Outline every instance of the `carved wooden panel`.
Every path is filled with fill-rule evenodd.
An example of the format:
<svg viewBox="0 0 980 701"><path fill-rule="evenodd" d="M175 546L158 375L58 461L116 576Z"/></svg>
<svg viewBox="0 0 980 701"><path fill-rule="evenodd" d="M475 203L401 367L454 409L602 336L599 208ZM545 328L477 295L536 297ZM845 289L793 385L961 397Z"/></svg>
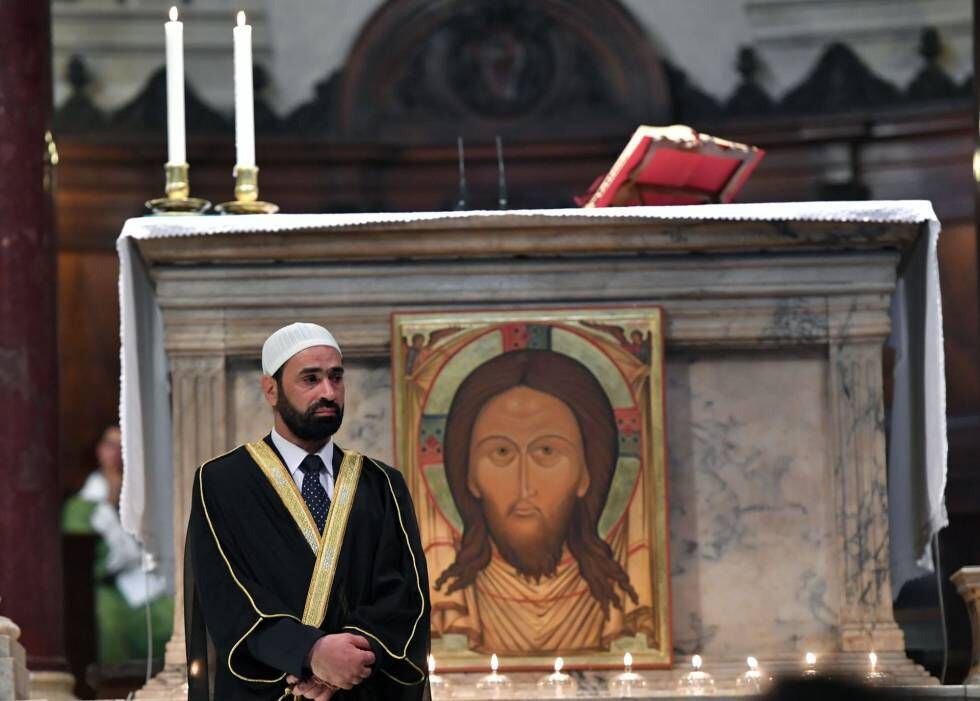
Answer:
<svg viewBox="0 0 980 701"><path fill-rule="evenodd" d="M663 66L639 24L616 1L544 0L533 3L504 0L448 3L437 0L394 0L384 5L369 21L355 43L341 77L338 108L339 130L343 136L389 141L453 142L456 135L489 137L499 132L514 139L623 133L639 123L661 123L670 115L670 99Z"/></svg>

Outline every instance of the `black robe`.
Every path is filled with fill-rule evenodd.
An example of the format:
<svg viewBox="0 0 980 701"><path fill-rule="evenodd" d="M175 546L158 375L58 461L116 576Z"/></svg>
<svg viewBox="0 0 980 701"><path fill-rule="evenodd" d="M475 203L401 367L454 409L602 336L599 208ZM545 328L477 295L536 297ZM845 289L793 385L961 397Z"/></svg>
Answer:
<svg viewBox="0 0 980 701"><path fill-rule="evenodd" d="M277 700L287 691L286 674L304 677L306 656L316 640L327 633L349 632L367 637L376 658L371 676L349 691L337 691L333 699L412 701L429 697L425 663L429 645L429 612L428 577L411 498L400 472L365 456L338 562L329 603L322 626L317 628L300 623L316 557L274 487L243 445L229 453L205 463L195 475L185 554L185 613L190 701ZM338 470L343 453L334 448L334 474ZM263 440L275 450L269 436Z"/></svg>

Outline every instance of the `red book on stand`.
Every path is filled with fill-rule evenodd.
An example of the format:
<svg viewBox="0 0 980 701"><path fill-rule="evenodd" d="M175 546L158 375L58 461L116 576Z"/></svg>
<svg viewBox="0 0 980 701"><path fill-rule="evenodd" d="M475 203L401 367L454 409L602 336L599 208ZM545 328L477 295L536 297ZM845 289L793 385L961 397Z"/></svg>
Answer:
<svg viewBox="0 0 980 701"><path fill-rule="evenodd" d="M699 133L682 124L665 127L639 126L609 172L595 181L583 197L575 198L578 205L585 207L727 203L731 201L764 155L763 149L727 141Z"/></svg>

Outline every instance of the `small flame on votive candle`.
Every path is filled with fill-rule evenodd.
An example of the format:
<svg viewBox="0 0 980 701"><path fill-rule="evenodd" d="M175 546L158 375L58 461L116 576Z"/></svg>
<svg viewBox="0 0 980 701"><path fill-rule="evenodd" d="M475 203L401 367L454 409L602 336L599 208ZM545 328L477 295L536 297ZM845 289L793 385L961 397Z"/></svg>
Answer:
<svg viewBox="0 0 980 701"><path fill-rule="evenodd" d="M564 663L562 657L557 657L554 664L554 670L556 674L561 672Z"/></svg>
<svg viewBox="0 0 980 701"><path fill-rule="evenodd" d="M623 660L624 666L627 672L631 671L631 669L633 662L633 657L630 652L625 652Z"/></svg>
<svg viewBox="0 0 980 701"><path fill-rule="evenodd" d="M746 661L748 666L750 670L754 671L758 669L758 661L754 656L749 656Z"/></svg>
<svg viewBox="0 0 980 701"><path fill-rule="evenodd" d="M428 667L429 675L434 674L436 669L436 661L433 655L429 654L427 658Z"/></svg>
<svg viewBox="0 0 980 701"><path fill-rule="evenodd" d="M490 664L491 672L496 673L499 667L499 660L496 654L492 654Z"/></svg>
<svg viewBox="0 0 980 701"><path fill-rule="evenodd" d="M238 11L236 18L237 22L237 26L245 26L246 22L246 16L244 11Z"/></svg>
<svg viewBox="0 0 980 701"><path fill-rule="evenodd" d="M875 671L878 659L878 658L875 652L870 652L868 658L869 656L869 662L871 667L871 671Z"/></svg>
<svg viewBox="0 0 980 701"><path fill-rule="evenodd" d="M172 22L176 22L178 19L178 10L176 6L172 6L169 11L169 20Z"/></svg>
<svg viewBox="0 0 980 701"><path fill-rule="evenodd" d="M815 654L811 652L807 652L805 656L805 660L807 665L813 667L816 663L817 659Z"/></svg>
<svg viewBox="0 0 980 701"><path fill-rule="evenodd" d="M692 667L696 670L700 670L703 661L701 656L697 654L694 654L691 661Z"/></svg>

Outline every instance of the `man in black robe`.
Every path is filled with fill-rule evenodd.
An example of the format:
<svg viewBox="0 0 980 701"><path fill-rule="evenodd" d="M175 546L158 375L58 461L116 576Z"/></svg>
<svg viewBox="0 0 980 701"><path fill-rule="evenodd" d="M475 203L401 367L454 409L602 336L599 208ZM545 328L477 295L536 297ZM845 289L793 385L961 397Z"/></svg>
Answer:
<svg viewBox="0 0 980 701"><path fill-rule="evenodd" d="M264 439L237 448L202 465L195 475L186 550L185 585L189 701L219 700L340 699L416 700L429 697L425 660L429 645L429 613L428 578L413 506L400 472L368 457L335 446L332 437L342 422L344 403L343 365L339 346L327 330L314 324L292 324L272 334L263 346L262 393L273 408L274 428Z"/></svg>

